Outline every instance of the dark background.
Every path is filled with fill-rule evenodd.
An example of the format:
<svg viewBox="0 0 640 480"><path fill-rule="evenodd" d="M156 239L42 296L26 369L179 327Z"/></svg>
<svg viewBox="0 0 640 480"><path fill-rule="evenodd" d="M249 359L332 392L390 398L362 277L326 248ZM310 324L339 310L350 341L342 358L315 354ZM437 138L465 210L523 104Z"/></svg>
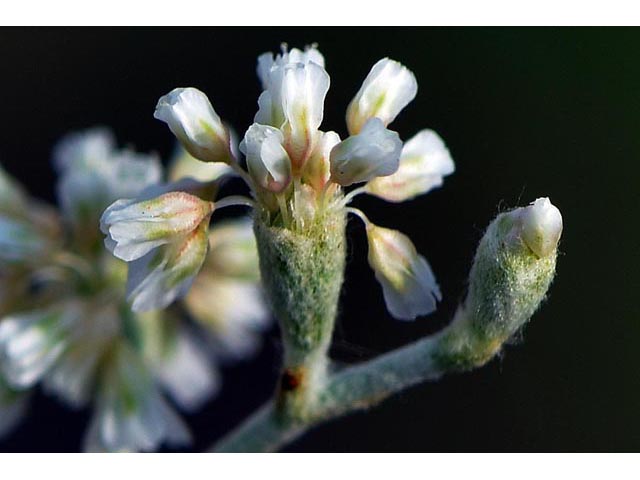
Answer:
<svg viewBox="0 0 640 480"><path fill-rule="evenodd" d="M557 276L548 301L527 326L521 341L483 369L422 385L393 398L366 414L355 414L313 430L287 449L300 451L640 451L640 335L638 289L638 164L640 160L640 30L623 29L290 29L272 28L230 29L0 29L1 76L0 162L36 195L52 201L55 178L48 159L55 141L69 131L99 124L113 126L119 140L143 151L156 150L167 159L174 141L167 127L152 116L157 99L175 86L196 86L208 94L217 112L241 133L252 121L260 88L254 70L257 55L286 41L293 47L318 41L332 79L322 127L344 133L344 110L374 62L385 55L401 61L416 73L420 88L416 99L391 126L406 139L424 127L434 128L445 139L456 162L457 172L446 180L445 187L409 203L394 205L369 197L355 201L376 223L408 233L434 269L446 297L438 313L410 324L395 321L386 313L380 289L366 263L366 239L359 223L350 224L350 254L334 357L346 363L362 360L437 330L449 320L462 293L475 247L484 228L497 212L548 195L563 213L565 227ZM269 397L275 381L280 347L274 330L256 360L224 370L225 389L201 413L187 417L201 451ZM38 395L29 418L0 445L0 451L77 451L89 412L73 412L49 399Z"/></svg>

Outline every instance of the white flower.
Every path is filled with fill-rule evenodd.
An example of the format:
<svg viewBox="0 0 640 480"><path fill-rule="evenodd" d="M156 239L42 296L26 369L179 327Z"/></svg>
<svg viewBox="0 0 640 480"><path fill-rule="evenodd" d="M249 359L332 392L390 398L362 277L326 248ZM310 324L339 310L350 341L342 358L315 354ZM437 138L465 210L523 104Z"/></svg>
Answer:
<svg viewBox="0 0 640 480"><path fill-rule="evenodd" d="M101 218L100 225L102 232L106 234L105 245L117 257L126 261L132 261L140 258L159 246L167 244L177 240L193 231L210 216L214 208L213 204L197 197L184 192L169 192L152 199L139 201L124 199L118 200L106 209Z"/></svg>
<svg viewBox="0 0 640 480"><path fill-rule="evenodd" d="M193 411L201 407L220 387L218 372L214 367L203 343L194 335L182 327L179 332L176 332L156 357L152 358L152 364L154 372L163 388L167 391L173 400L184 410ZM159 321L167 321L163 317Z"/></svg>
<svg viewBox="0 0 640 480"><path fill-rule="evenodd" d="M137 354L125 342L120 342L114 348L106 365L100 387L96 408L84 441L84 451L99 452L129 452L157 450L163 444L176 447L190 444L191 438L188 429L160 393L155 385L151 374L146 368Z"/></svg>
<svg viewBox="0 0 640 480"><path fill-rule="evenodd" d="M202 222L195 229L167 244L161 246L132 261L129 265L127 284L127 297L131 304L131 309L135 312L140 312L163 308L187 293L195 277L199 272L206 257L208 248L207 234L208 222Z"/></svg>
<svg viewBox="0 0 640 480"><path fill-rule="evenodd" d="M392 122L404 107L413 100L417 93L417 82L413 73L398 62L385 58L375 64L347 109L347 124L350 135L357 134L368 120L373 117L381 118L385 126Z"/></svg>
<svg viewBox="0 0 640 480"><path fill-rule="evenodd" d="M7 381L16 388L28 388L37 383L62 355L73 340L78 325L82 318L83 311L79 302L74 300L66 300L49 307L37 310L10 314L0 320L0 366Z"/></svg>
<svg viewBox="0 0 640 480"><path fill-rule="evenodd" d="M261 187L269 191L276 193L282 192L289 184L291 180L291 162L287 153L283 146L284 139L282 133L276 128L255 123L247 131L243 141L240 145L240 150L247 156L247 168L254 181Z"/></svg>
<svg viewBox="0 0 640 480"><path fill-rule="evenodd" d="M199 160L210 162L220 162L229 163L232 159L229 133L204 93L195 88L176 88L166 95L160 98L154 113L154 117L167 123L170 129L189 153Z"/></svg>
<svg viewBox="0 0 640 480"><path fill-rule="evenodd" d="M93 307L85 308L81 318L75 325L73 334L68 346L43 378L43 386L45 391L55 395L73 407L83 407L90 401L96 381L96 376L103 356L114 340L120 333L122 319L118 311L118 305L114 302L107 303L97 302Z"/></svg>
<svg viewBox="0 0 640 480"><path fill-rule="evenodd" d="M563 226L562 216L558 208L553 205L547 197L539 198L526 207L519 209L519 217L522 224L522 237L529 248L540 258L550 255L556 248L562 232Z"/></svg>
<svg viewBox="0 0 640 480"><path fill-rule="evenodd" d="M379 176L391 175L397 170L402 147L402 143L397 133L386 129L380 119L372 118L365 125L360 133L349 137L334 147L331 152L330 161L331 179L344 187L354 183L365 182Z"/></svg>
<svg viewBox="0 0 640 480"><path fill-rule="evenodd" d="M313 46L307 46L304 51L294 48L288 52L284 44L282 48L282 53L275 56L270 52L266 52L258 57L257 73L262 85L263 89L266 90L270 83L270 73L272 68L286 65L290 63L300 63L304 64L312 62L324 68L325 64L324 58L320 52Z"/></svg>
<svg viewBox="0 0 640 480"><path fill-rule="evenodd" d="M17 391L8 386L0 376L0 438L10 433L17 424L25 415L28 406L29 392Z"/></svg>
<svg viewBox="0 0 640 480"><path fill-rule="evenodd" d="M6 262L11 263L27 261L40 256L49 246L47 238L37 231L36 226L18 220L0 216L0 262Z"/></svg>
<svg viewBox="0 0 640 480"><path fill-rule="evenodd" d="M144 189L161 181L162 169L158 156L141 154L128 150L117 151L113 136L106 128L96 128L69 135L59 142L54 152L54 163L60 176L56 187L60 207L66 218L86 229L91 228L105 208L116 199L136 196Z"/></svg>
<svg viewBox="0 0 640 480"><path fill-rule="evenodd" d="M0 264L5 270L9 265L28 264L37 265L55 249L60 244L60 236L59 219L53 210L33 199L29 198L17 181L0 167Z"/></svg>
<svg viewBox="0 0 640 480"><path fill-rule="evenodd" d="M367 233L369 248L368 261L383 289L383 294L388 311L397 319L404 320L412 320L421 315L425 315L432 312L436 309L436 301L441 300L441 293L430 267L424 257L418 254L410 239L398 231L384 228L367 223Z"/></svg>
<svg viewBox="0 0 640 480"><path fill-rule="evenodd" d="M323 67L313 62L301 63L276 64L271 68L267 88L259 97L259 109L254 120L257 124L270 125L283 131L285 140L284 144L293 164L295 170L301 169L314 147L317 137L319 128L323 118L324 100L329 88L329 76Z"/></svg>
<svg viewBox="0 0 640 480"><path fill-rule="evenodd" d="M219 354L228 357L240 359L252 354L259 344L260 333L269 323L270 316L262 294L259 278L257 247L250 220L245 219L224 222L214 227L209 234L211 249L201 273L197 278L184 300L187 308L191 315L211 332L211 338Z"/></svg>
<svg viewBox="0 0 640 480"><path fill-rule="evenodd" d="M426 193L432 189L443 184L443 177L454 172L455 166L449 152L441 138L433 130L423 130L404 144L400 158L398 171L389 176L376 178L368 182L365 187L367 192L391 202L401 202Z"/></svg>

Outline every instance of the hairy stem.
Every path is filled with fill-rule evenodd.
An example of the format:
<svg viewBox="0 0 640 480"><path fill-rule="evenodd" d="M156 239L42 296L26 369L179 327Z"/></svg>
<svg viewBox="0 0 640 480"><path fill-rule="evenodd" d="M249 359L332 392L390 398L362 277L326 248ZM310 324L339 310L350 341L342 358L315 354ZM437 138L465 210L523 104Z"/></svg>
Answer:
<svg viewBox="0 0 640 480"><path fill-rule="evenodd" d="M438 334L424 338L374 359L332 374L326 380L317 399L308 409L304 419L288 417L279 410L276 403L268 403L239 427L215 445L212 450L220 452L243 451L275 451L319 423L338 417L353 411L372 407L392 395L419 383L437 379L444 374L466 370L483 365L498 351L494 342L480 337L471 337L464 314L461 309L451 325Z"/></svg>

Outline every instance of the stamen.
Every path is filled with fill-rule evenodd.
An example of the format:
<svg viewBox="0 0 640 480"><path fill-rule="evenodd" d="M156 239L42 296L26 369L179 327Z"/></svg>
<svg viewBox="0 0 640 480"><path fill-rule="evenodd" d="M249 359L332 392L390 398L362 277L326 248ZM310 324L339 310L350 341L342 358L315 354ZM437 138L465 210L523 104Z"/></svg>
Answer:
<svg viewBox="0 0 640 480"><path fill-rule="evenodd" d="M371 223L367 216L360 210L356 208L350 207L346 207L345 210L349 213L351 213L355 215L363 221L363 222L367 228L371 225Z"/></svg>
<svg viewBox="0 0 640 480"><path fill-rule="evenodd" d="M249 198L244 196L238 195L233 195L224 198L214 203L214 205L216 210L230 206L246 206L251 208L255 208L255 202Z"/></svg>
<svg viewBox="0 0 640 480"><path fill-rule="evenodd" d="M361 194L366 193L366 189L365 185L360 187L356 188L345 195L345 196L342 201L343 205L347 205L348 204L357 196Z"/></svg>

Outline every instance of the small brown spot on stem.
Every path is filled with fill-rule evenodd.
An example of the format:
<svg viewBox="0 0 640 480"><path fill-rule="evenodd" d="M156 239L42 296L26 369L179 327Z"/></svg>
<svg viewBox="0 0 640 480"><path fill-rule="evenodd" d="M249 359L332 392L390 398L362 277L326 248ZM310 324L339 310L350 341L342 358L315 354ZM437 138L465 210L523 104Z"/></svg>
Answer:
<svg viewBox="0 0 640 480"><path fill-rule="evenodd" d="M300 385L302 383L303 373L301 370L294 370L288 369L283 372L281 379L281 390L287 392L292 391L297 389Z"/></svg>

